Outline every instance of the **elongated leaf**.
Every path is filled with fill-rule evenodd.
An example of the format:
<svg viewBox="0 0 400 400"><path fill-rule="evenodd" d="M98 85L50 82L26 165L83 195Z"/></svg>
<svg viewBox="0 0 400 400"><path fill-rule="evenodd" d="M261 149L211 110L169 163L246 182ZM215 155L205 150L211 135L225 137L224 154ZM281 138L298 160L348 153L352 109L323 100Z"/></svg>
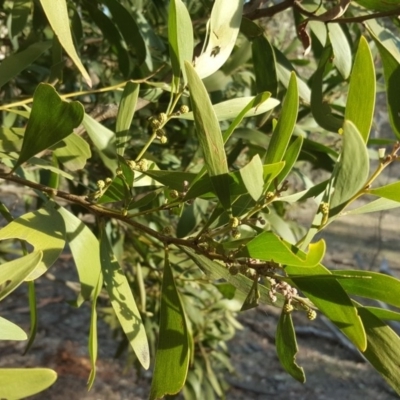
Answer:
<svg viewBox="0 0 400 400"><path fill-rule="evenodd" d="M355 2L368 9L370 9L383 12L388 11L399 10L400 13L400 7L398 1L399 0L384 0L386 1L378 0L355 0Z"/></svg>
<svg viewBox="0 0 400 400"><path fill-rule="evenodd" d="M398 335L380 319L378 318L365 308L359 306L358 311L364 325L367 337L367 346L363 354L373 366L385 379L400 396L400 374L398 373L399 369L400 351L400 339Z"/></svg>
<svg viewBox="0 0 400 400"><path fill-rule="evenodd" d="M299 99L296 75L292 72L288 88L282 107L281 115L275 128L269 144L265 161L266 164L270 164L281 161L285 153L294 129L297 118L299 103Z"/></svg>
<svg viewBox="0 0 400 400"><path fill-rule="evenodd" d="M200 78L204 78L214 73L223 65L230 55L235 45L241 22L243 4L243 0L215 0L211 14L208 35L208 39L207 46L203 53L195 59L195 69Z"/></svg>
<svg viewBox="0 0 400 400"><path fill-rule="evenodd" d="M64 49L72 60L83 76L88 86L92 86L91 78L85 69L78 55L74 46L70 29L66 0L40 0L41 5L54 32Z"/></svg>
<svg viewBox="0 0 400 400"><path fill-rule="evenodd" d="M40 368L35 368L27 369L21 368L9 369L4 368L0 370L0 398L9 399L19 399L34 395L46 389L56 381L57 377L56 372L50 369Z"/></svg>
<svg viewBox="0 0 400 400"><path fill-rule="evenodd" d="M332 273L322 265L318 264L315 268L304 268L291 266L287 266L285 270L289 277L298 275L309 276L311 280L299 279L293 279L296 285L318 308L323 313L361 350L365 350L367 343L366 335L361 320L353 303L339 282L328 278L324 279L318 278L312 279L312 275L329 275ZM341 279L340 282L347 280Z"/></svg>
<svg viewBox="0 0 400 400"><path fill-rule="evenodd" d="M340 24L328 24L328 33L332 47L334 56L333 62L340 73L344 79L348 78L350 74L352 63L352 52L349 43L345 34L344 33Z"/></svg>
<svg viewBox="0 0 400 400"><path fill-rule="evenodd" d="M114 255L105 232L103 230L100 241L100 254L101 266L105 285L113 308L124 332L126 335L131 346L143 368L148 369L150 364L149 348L146 334L143 323L128 281L124 273Z"/></svg>
<svg viewBox="0 0 400 400"><path fill-rule="evenodd" d="M36 252L42 251L43 255L42 259L32 273L25 280L33 280L37 278L47 271L47 270L58 258L65 245L65 227L63 219L55 209L54 203L48 202L45 207L33 212L21 216L10 223L0 230L0 240L9 239L17 239L24 240L31 244Z"/></svg>
<svg viewBox="0 0 400 400"><path fill-rule="evenodd" d="M249 103L256 100L256 103L251 108L247 109L245 114L241 118L246 118L256 116L268 112L280 104L279 100L270 97L270 95L262 102L258 96L254 97L241 97L228 100L212 105L214 111L218 121L222 121L236 118ZM195 119L196 115L192 112L178 115L177 118L191 120Z"/></svg>
<svg viewBox="0 0 400 400"><path fill-rule="evenodd" d="M54 150L54 154L61 163L68 169L72 171L80 170L84 168L88 159L91 157L91 152L89 144L81 137L74 133L73 133L51 148Z"/></svg>
<svg viewBox="0 0 400 400"><path fill-rule="evenodd" d="M288 373L299 382L305 383L306 379L304 369L296 364L296 356L298 351L297 342L292 319L291 314L282 312L277 326L276 337L275 339L277 354L281 364Z"/></svg>
<svg viewBox="0 0 400 400"><path fill-rule="evenodd" d="M11 12L10 17L11 20L9 26L10 33L11 37L17 36L25 27L27 23L28 18L31 12L31 0L14 0L13 3Z"/></svg>
<svg viewBox="0 0 400 400"><path fill-rule="evenodd" d="M263 191L263 186L264 182L263 175L263 165L259 156L260 155L255 155L252 159L247 165L240 170L240 174L242 178L247 191L256 202L259 199Z"/></svg>
<svg viewBox="0 0 400 400"><path fill-rule="evenodd" d="M279 183L284 181L285 179L291 171L299 156L302 147L303 141L303 136L298 136L288 147L282 160L285 162L284 166L282 170L279 174L277 179Z"/></svg>
<svg viewBox="0 0 400 400"><path fill-rule="evenodd" d="M41 261L43 255L42 251L38 250L31 253L23 257L4 263L0 267L0 301L4 298L19 286L35 269Z"/></svg>
<svg viewBox="0 0 400 400"><path fill-rule="evenodd" d="M4 318L0 317L0 340L18 340L18 341L27 339L27 336L24 330L19 327L19 326Z"/></svg>
<svg viewBox="0 0 400 400"><path fill-rule="evenodd" d="M398 38L388 29L384 28L374 21L369 21L367 27L372 36L381 56L385 80L387 101L389 113L389 122L398 139L400 138L400 116L399 112L400 106L400 99L397 90L400 84L400 43Z"/></svg>
<svg viewBox="0 0 400 400"><path fill-rule="evenodd" d="M191 62L193 57L193 28L189 13L184 3L180 0L171 0L169 8L168 29L168 35L170 50L170 54L173 74L176 81L178 83L182 71L184 79L185 86L187 82L186 73L184 63L186 61ZM176 89L179 90L178 86Z"/></svg>
<svg viewBox="0 0 400 400"><path fill-rule="evenodd" d="M365 307L365 309L366 309L376 317L382 320L396 321L400 321L400 313L386 309L384 309L377 307Z"/></svg>
<svg viewBox="0 0 400 400"><path fill-rule="evenodd" d="M62 100L52 86L47 84L40 84L35 91L33 99L33 104L32 109L24 136L21 152L16 165L14 169L38 153L54 145L72 133L74 129L81 123L84 115L84 109L81 103L75 101L69 103Z"/></svg>
<svg viewBox="0 0 400 400"><path fill-rule="evenodd" d="M140 30L136 21L128 10L117 0L103 0L107 7L110 11L115 22L125 41L128 46L128 48L135 51L138 65L141 65L144 61L146 57L146 47L142 36Z"/></svg>
<svg viewBox="0 0 400 400"><path fill-rule="evenodd" d="M369 279L351 279L341 280L340 282L342 286L349 294L381 301L400 308L400 299L398 295L400 292L400 281L393 277L383 274L369 271L351 270L333 270L333 274L344 274L350 276L361 276Z"/></svg>
<svg viewBox="0 0 400 400"><path fill-rule="evenodd" d="M278 84L275 55L273 48L265 35L260 35L252 40L252 53L254 68L256 79L256 87L258 92L267 91L271 92L274 96L277 94Z"/></svg>
<svg viewBox="0 0 400 400"><path fill-rule="evenodd" d="M61 207L58 211L63 218L66 228L66 238L76 266L81 286L81 290L76 301L76 306L80 306L83 301L92 299L93 293L98 282L98 277L101 270L99 244L97 239L87 226L77 217L64 208Z"/></svg>
<svg viewBox="0 0 400 400"><path fill-rule="evenodd" d="M329 131L336 132L342 127L343 119L333 114L330 105L324 100L323 89L323 80L326 69L330 68L330 59L332 55L332 48L329 44L323 51L317 70L314 74L312 82L311 101L311 110L315 120L321 127Z"/></svg>
<svg viewBox="0 0 400 400"><path fill-rule="evenodd" d="M33 44L25 49L17 53L11 55L6 58L1 62L0 67L0 88L6 83L14 77L24 70L30 65L42 54L51 47L53 41L49 40L44 42L37 42Z"/></svg>
<svg viewBox="0 0 400 400"><path fill-rule="evenodd" d="M98 347L97 324L97 309L96 311L97 300L102 288L103 284L103 276L100 270L99 272L96 287L93 293L93 297L92 301L91 310L90 326L88 342L88 350L90 358L91 364L91 371L89 376L87 385L89 390L90 390L95 380L96 374L96 364L98 352Z"/></svg>
<svg viewBox="0 0 400 400"><path fill-rule="evenodd" d="M344 212L343 215L348 215L352 214L352 215L368 213L372 212L376 212L384 210L387 210L400 207L400 202L386 199L385 198L381 198L379 199L371 202L357 208L347 211Z"/></svg>
<svg viewBox="0 0 400 400"><path fill-rule="evenodd" d="M87 114L85 114L82 123L86 130L95 147L98 149L100 157L108 169L115 173L118 166L117 159L117 155L115 141L115 137L114 133Z"/></svg>
<svg viewBox="0 0 400 400"><path fill-rule="evenodd" d="M324 256L326 246L323 240L311 245L308 254L306 255L294 246L284 241L272 232L263 232L255 238L248 242L245 248L239 252L240 256L245 256L266 261L273 261L280 264L301 267L314 267L319 264Z"/></svg>
<svg viewBox="0 0 400 400"><path fill-rule="evenodd" d="M126 146L128 142L128 134L132 121L135 111L138 98L139 90L140 86L136 83L131 81L128 81L125 86L119 106L116 124L116 139L117 155L123 156Z"/></svg>
<svg viewBox="0 0 400 400"><path fill-rule="evenodd" d="M184 310L175 283L171 267L169 263L168 254L166 250L161 297L159 335L154 371L151 388L150 399L158 399L168 395L172 395L178 393L182 388L185 382L188 371L190 354L189 353L189 336Z"/></svg>
<svg viewBox="0 0 400 400"><path fill-rule="evenodd" d="M368 141L373 119L376 91L375 69L372 55L365 37L361 37L353 68L350 79L350 84L345 113L345 119L352 121L357 128L363 138L365 143Z"/></svg>
<svg viewBox="0 0 400 400"><path fill-rule="evenodd" d="M364 187L369 174L369 158L365 143L361 135L353 123L345 120L343 132L343 145L334 183L335 190L330 201L330 217L334 216L342 210L350 199Z"/></svg>
<svg viewBox="0 0 400 400"><path fill-rule="evenodd" d="M185 62L186 70L191 98L192 109L194 115L197 134L203 153L208 172L212 176L229 173L228 169L222 136L218 121L207 92L201 80L189 62Z"/></svg>

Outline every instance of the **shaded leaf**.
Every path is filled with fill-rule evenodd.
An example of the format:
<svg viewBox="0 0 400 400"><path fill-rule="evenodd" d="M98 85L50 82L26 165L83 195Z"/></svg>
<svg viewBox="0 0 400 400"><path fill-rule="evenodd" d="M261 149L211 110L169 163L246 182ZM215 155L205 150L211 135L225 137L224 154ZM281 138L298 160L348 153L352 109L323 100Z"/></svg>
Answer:
<svg viewBox="0 0 400 400"><path fill-rule="evenodd" d="M77 53L73 43L70 27L66 0L39 0L42 6L48 20L54 32L62 46L79 70L89 87L92 86L91 78L85 69Z"/></svg>
<svg viewBox="0 0 400 400"><path fill-rule="evenodd" d="M184 310L175 283L171 267L169 263L168 254L166 249L162 289L161 290L160 320L159 325L159 337L156 355L154 371L151 388L150 399L158 399L167 395L172 395L178 393L182 388L185 383L189 365L189 336Z"/></svg>
<svg viewBox="0 0 400 400"><path fill-rule="evenodd" d="M386 199L385 198L381 198L379 199L371 202L357 208L347 211L346 211L341 215L358 214L362 214L366 213L382 211L383 210L387 210L400 207L400 202Z"/></svg>
<svg viewBox="0 0 400 400"><path fill-rule="evenodd" d="M386 1L378 0L355 0L355 3L357 3L365 8L383 12L386 11L398 10L398 8L400 13L400 8L398 0L384 0Z"/></svg>
<svg viewBox="0 0 400 400"><path fill-rule="evenodd" d="M277 353L280 362L284 369L294 378L301 383L305 383L306 379L304 369L296 364L296 356L298 351L297 342L292 319L291 314L282 312L277 326L275 341Z"/></svg>
<svg viewBox="0 0 400 400"><path fill-rule="evenodd" d="M247 295L247 296L240 310L241 311L245 311L256 307L259 305L260 293L258 287L258 281L259 280L255 279L251 288Z"/></svg>
<svg viewBox="0 0 400 400"><path fill-rule="evenodd" d="M72 133L74 129L81 123L84 115L84 109L81 103L75 101L69 102L63 101L52 86L47 84L40 84L36 89L34 95L32 109L25 132L21 151L16 165L14 169L38 153L54 145Z"/></svg>
<svg viewBox="0 0 400 400"><path fill-rule="evenodd" d="M44 42L38 42L34 43L30 46L23 50L14 54L10 55L3 60L0 65L0 88L10 80L24 70L30 65L38 58L47 50L51 47L53 41L49 40Z"/></svg>
<svg viewBox="0 0 400 400"><path fill-rule="evenodd" d="M129 342L139 361L143 368L148 369L150 364L149 348L145 329L128 281L124 273L114 255L105 232L103 230L100 241L100 254L101 266L105 285L114 311Z"/></svg>

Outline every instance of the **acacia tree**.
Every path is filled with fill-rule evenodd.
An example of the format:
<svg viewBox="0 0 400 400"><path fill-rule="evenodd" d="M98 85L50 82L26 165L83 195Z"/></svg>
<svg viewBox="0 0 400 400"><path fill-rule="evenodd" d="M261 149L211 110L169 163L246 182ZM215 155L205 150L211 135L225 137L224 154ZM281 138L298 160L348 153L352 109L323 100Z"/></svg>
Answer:
<svg viewBox="0 0 400 400"><path fill-rule="evenodd" d="M68 244L82 287L74 303L76 307L90 301L92 313L88 346L92 369L88 386L95 380L97 351L97 299L101 292L107 293L114 312L108 322L124 332L126 343L144 369L154 367L150 399L183 391L185 398L210 398L224 394L218 369L229 364L223 342L234 335L235 323L225 299L240 299L244 310L266 303L282 309L276 332L277 355L286 371L301 383L305 381L304 371L295 361L297 346L291 313L304 312L312 321L319 312L331 320L399 394L400 339L385 321L400 319L398 311L362 305L361 298L373 299L400 308L398 279L377 273L355 270L330 270L322 264L327 244L314 236L340 217L394 208L400 205L400 181L379 187L376 180L386 167L398 160L400 129L400 51L398 32L400 10L396 0L321 1L315 0L271 2L259 0L174 1L96 0L4 0L0 2L3 41L0 70L1 104L0 179L25 187L31 209L19 216L12 215L3 200L0 211L9 223L0 230L0 241L11 240L0 267L0 301L22 284L28 285L32 324L27 347L33 343L36 331L35 280L47 272ZM0 398L19 398L42 391L55 381L56 373L50 369L0 369ZM377 82L384 87L393 139L384 140L371 138ZM317 205L314 220L307 229L285 222L286 204L299 203L312 198ZM0 340L25 340L29 336L11 321L0 318ZM284 32L290 39L270 35L270 25L281 20L281 12L293 20ZM307 163L329 175L319 183L300 167ZM376 197L350 212L348 207L366 194ZM300 176L305 186L293 185L293 175Z"/></svg>

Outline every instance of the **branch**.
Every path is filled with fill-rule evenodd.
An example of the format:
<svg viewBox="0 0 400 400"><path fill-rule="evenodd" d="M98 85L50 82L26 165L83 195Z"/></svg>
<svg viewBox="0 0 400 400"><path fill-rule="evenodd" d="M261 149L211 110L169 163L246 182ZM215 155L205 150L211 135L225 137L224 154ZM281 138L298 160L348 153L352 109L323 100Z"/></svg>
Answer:
<svg viewBox="0 0 400 400"><path fill-rule="evenodd" d="M337 20L326 21L329 23L343 23L362 22L371 19L373 19L391 16L399 16L400 14L400 7L393 10L384 12L379 12L355 17L351 17L336 19Z"/></svg>
<svg viewBox="0 0 400 400"><path fill-rule="evenodd" d="M266 17L271 17L278 13L283 11L291 7L292 7L295 2L295 0L284 0L283 2L270 7L261 9L257 9L244 15L244 17L245 17L251 20L254 20Z"/></svg>

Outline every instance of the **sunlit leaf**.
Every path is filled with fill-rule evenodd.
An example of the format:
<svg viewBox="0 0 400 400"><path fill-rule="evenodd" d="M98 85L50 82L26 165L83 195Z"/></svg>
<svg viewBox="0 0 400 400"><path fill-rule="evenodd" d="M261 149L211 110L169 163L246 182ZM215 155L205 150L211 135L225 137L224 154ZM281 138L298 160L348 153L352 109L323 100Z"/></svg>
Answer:
<svg viewBox="0 0 400 400"><path fill-rule="evenodd" d="M344 212L343 215L347 215L354 214L352 215L374 212L382 211L383 210L387 210L400 207L400 202L383 198L379 199L371 202L354 209L347 211Z"/></svg>
<svg viewBox="0 0 400 400"><path fill-rule="evenodd" d="M259 199L263 191L263 186L264 182L263 175L263 165L259 156L260 155L255 155L252 159L247 165L240 170L240 174L242 178L247 191L256 202Z"/></svg>
<svg viewBox="0 0 400 400"><path fill-rule="evenodd" d="M298 351L297 342L292 319L291 314L282 312L277 327L275 341L277 354L281 364L288 373L299 382L305 383L306 379L304 369L296 364L296 356Z"/></svg>
<svg viewBox="0 0 400 400"><path fill-rule="evenodd" d="M143 368L148 369L150 364L150 359L148 342L142 319L134 298L128 281L124 273L114 255L105 232L103 231L101 236L100 245L100 254L101 266L105 285L114 311L129 342L139 361Z"/></svg>
<svg viewBox="0 0 400 400"><path fill-rule="evenodd" d="M161 292L160 320L159 325L159 336L154 371L151 388L150 399L158 399L167 395L172 395L178 393L182 388L186 380L189 364L189 348L188 329L186 325L186 319L184 311L175 283L167 252L166 252L162 287Z"/></svg>
<svg viewBox="0 0 400 400"><path fill-rule="evenodd" d="M37 267L41 260L43 255L42 251L38 250L20 258L1 264L0 269L0 301L4 298L19 286L30 274Z"/></svg>
<svg viewBox="0 0 400 400"><path fill-rule="evenodd" d="M364 140L364 143L368 141L373 119L375 101L376 89L375 70L372 55L365 37L361 37L353 68L350 79L350 84L345 113L345 119L352 121L357 128Z"/></svg>
<svg viewBox="0 0 400 400"><path fill-rule="evenodd" d="M400 8L398 0L386 0L384 1L380 0L355 0L355 3L357 3L362 6L368 9L370 9L382 12L389 11L398 10L400 13Z"/></svg>
<svg viewBox="0 0 400 400"><path fill-rule="evenodd" d="M328 24L328 33L332 47L334 56L333 62L340 73L344 79L348 78L350 74L352 63L352 52L349 43L345 34L344 33L340 24L334 24Z"/></svg>
<svg viewBox="0 0 400 400"><path fill-rule="evenodd" d="M20 399L31 396L44 390L51 386L56 381L57 377L56 372L50 369L40 368L20 368L10 369L2 368L0 371L0 398L5 399Z"/></svg>
<svg viewBox="0 0 400 400"><path fill-rule="evenodd" d="M42 251L43 255L42 259L32 273L25 280L33 280L37 278L47 271L47 270L58 258L65 245L65 226L63 220L55 208L55 206L52 202L48 202L45 207L33 212L25 214L13 221L0 230L0 240L9 239L17 239L24 240L31 244L36 252Z"/></svg>
<svg viewBox="0 0 400 400"><path fill-rule="evenodd" d="M293 167L297 160L301 150L303 142L303 137L299 136L291 143L290 143L284 155L283 160L285 164L282 170L279 174L277 180L279 183L284 181L287 176L292 170Z"/></svg>
<svg viewBox="0 0 400 400"><path fill-rule="evenodd" d="M27 336L24 330L19 327L19 326L8 320L4 318L0 317L0 340L16 340L18 341L27 339Z"/></svg>
<svg viewBox="0 0 400 400"><path fill-rule="evenodd" d="M84 67L76 51L72 38L69 22L68 12L66 0L40 0L41 5L54 32L62 46L79 70L90 88L92 84L91 78Z"/></svg>

